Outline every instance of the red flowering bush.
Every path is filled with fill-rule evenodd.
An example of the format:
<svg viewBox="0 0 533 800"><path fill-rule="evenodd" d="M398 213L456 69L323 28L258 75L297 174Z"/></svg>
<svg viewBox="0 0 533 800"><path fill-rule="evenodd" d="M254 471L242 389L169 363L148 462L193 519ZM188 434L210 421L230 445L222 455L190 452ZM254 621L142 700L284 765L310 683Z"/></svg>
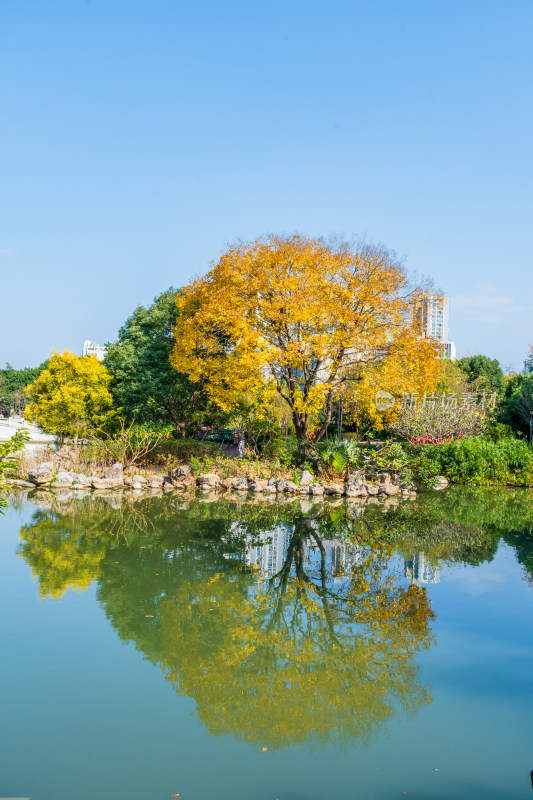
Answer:
<svg viewBox="0 0 533 800"><path fill-rule="evenodd" d="M457 439L462 439L481 435L487 427L487 415L478 407L469 407L465 406L451 407L436 404L418 408L406 408L401 411L397 419L391 426L392 430L412 444L432 444L437 445Z"/></svg>

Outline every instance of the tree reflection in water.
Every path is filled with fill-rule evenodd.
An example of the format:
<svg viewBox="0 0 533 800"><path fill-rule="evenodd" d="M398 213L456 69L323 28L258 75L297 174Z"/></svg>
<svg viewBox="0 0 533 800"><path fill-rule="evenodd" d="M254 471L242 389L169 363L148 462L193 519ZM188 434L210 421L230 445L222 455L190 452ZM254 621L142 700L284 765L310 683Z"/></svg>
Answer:
<svg viewBox="0 0 533 800"><path fill-rule="evenodd" d="M388 568L389 553L367 548L336 590L332 588L324 544L307 520L296 519L283 568L267 584L259 577L243 591L242 582L220 572L207 581L195 581L183 587L175 597L165 597L159 608L164 646L161 666L178 691L196 699L199 715L212 733L233 733L236 737L277 747L300 742L315 743L325 740L347 742L355 738L368 739L376 727L396 710L411 711L430 700L428 689L417 682L416 652L432 643L428 623L433 617L424 588L400 585L397 575ZM318 580L314 580L305 570L305 548L311 537L319 551Z"/></svg>
<svg viewBox="0 0 533 800"><path fill-rule="evenodd" d="M177 692L195 699L200 717L212 734L232 733L236 738L275 748L301 742L365 740L394 713L412 711L431 701L428 688L419 683L415 655L433 642L429 624L434 617L424 588L407 582L390 549L380 544L351 546L341 570L320 532L320 523L291 508L195 503L178 512L166 498L155 498L114 508L99 500L87 498L37 510L31 524L22 528L20 551L38 578L42 594L57 597L68 588L84 588L93 580L98 581L97 597L122 641L131 641L153 663L158 665ZM246 562L251 549L264 547L276 525L282 527L289 542L279 570L269 579Z"/></svg>

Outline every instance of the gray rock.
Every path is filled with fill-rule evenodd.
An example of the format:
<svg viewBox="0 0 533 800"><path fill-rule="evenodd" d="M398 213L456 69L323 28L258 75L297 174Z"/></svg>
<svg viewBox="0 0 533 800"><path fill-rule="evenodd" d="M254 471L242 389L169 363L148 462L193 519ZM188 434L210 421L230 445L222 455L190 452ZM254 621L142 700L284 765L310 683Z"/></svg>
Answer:
<svg viewBox="0 0 533 800"><path fill-rule="evenodd" d="M123 468L121 463L117 462L114 464L104 472L103 477L105 479L119 480L123 481Z"/></svg>
<svg viewBox="0 0 533 800"><path fill-rule="evenodd" d="M366 491L369 497L377 496L379 491L377 486L368 483L366 484L365 485Z"/></svg>
<svg viewBox="0 0 533 800"><path fill-rule="evenodd" d="M302 486L307 486L313 483L314 481L314 477L308 470L304 470L301 475L300 484Z"/></svg>
<svg viewBox="0 0 533 800"><path fill-rule="evenodd" d="M325 493L329 495L342 495L344 491L344 487L340 484L336 483L334 483L329 486L325 488Z"/></svg>
<svg viewBox="0 0 533 800"><path fill-rule="evenodd" d="M91 484L94 489L117 489L123 487L123 481L109 478L92 478Z"/></svg>
<svg viewBox="0 0 533 800"><path fill-rule="evenodd" d="M162 487L164 482L164 478L162 476L154 475L150 475L148 479L148 485L152 488L160 488Z"/></svg>
<svg viewBox="0 0 533 800"><path fill-rule="evenodd" d="M30 481L27 481L19 479L5 479L5 483L10 486L30 488L34 488L35 484Z"/></svg>
<svg viewBox="0 0 533 800"><path fill-rule="evenodd" d="M300 487L296 484L294 482L290 481L286 480L288 481L285 481L285 485L283 490L285 493L292 494L299 493L300 491Z"/></svg>
<svg viewBox="0 0 533 800"><path fill-rule="evenodd" d="M238 491L248 491L249 486L248 485L248 479L245 477L233 477L231 488Z"/></svg>
<svg viewBox="0 0 533 800"><path fill-rule="evenodd" d="M54 484L54 488L64 488L71 487L74 481L78 476L74 473L69 472L61 470L56 474Z"/></svg>
<svg viewBox="0 0 533 800"><path fill-rule="evenodd" d="M191 476L178 479L172 479L171 481L172 485L176 488L188 488L196 486L196 480L194 476L190 475Z"/></svg>
<svg viewBox="0 0 533 800"><path fill-rule="evenodd" d="M131 479L133 484L134 483L147 484L148 482L146 478L140 475L136 474L134 475L133 475Z"/></svg>
<svg viewBox="0 0 533 800"><path fill-rule="evenodd" d="M48 483L52 480L54 473L55 466L53 462L44 462L36 466L29 470L28 477L29 481L36 485L40 485Z"/></svg>
<svg viewBox="0 0 533 800"><path fill-rule="evenodd" d="M92 482L92 478L88 477L83 474L76 474L75 480L76 486L73 488L86 488L91 486Z"/></svg>
<svg viewBox="0 0 533 800"><path fill-rule="evenodd" d="M324 493L324 487L320 484L314 484L310 486L309 487L309 494L312 495L323 495Z"/></svg>
<svg viewBox="0 0 533 800"><path fill-rule="evenodd" d="M362 487L358 486L354 484L347 484L345 490L344 494L348 497L358 497L362 496L363 492Z"/></svg>
<svg viewBox="0 0 533 800"><path fill-rule="evenodd" d="M214 473L199 474L196 481L198 487L204 489L214 489L218 484L220 480L219 476Z"/></svg>
<svg viewBox="0 0 533 800"><path fill-rule="evenodd" d="M174 479L186 478L192 476L192 468L188 465L178 465L177 467L169 472L169 478Z"/></svg>
<svg viewBox="0 0 533 800"><path fill-rule="evenodd" d="M257 479L250 482L248 487L250 491L255 492L263 492L268 485L266 480L261 479Z"/></svg>
<svg viewBox="0 0 533 800"><path fill-rule="evenodd" d="M397 495L400 493L400 488L398 485L392 484L384 484L383 487L384 494L390 497Z"/></svg>

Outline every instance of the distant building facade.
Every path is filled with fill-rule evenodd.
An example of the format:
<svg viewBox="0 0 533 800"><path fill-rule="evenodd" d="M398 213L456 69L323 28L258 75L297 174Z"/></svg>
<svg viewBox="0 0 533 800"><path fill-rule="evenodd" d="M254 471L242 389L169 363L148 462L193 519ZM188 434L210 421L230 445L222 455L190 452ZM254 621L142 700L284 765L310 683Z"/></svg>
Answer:
<svg viewBox="0 0 533 800"><path fill-rule="evenodd" d="M285 524L278 524L272 530L263 532L257 538L257 542L246 551L245 561L248 565L252 565L257 567L265 577L272 578L280 572L284 563L293 531L292 526Z"/></svg>
<svg viewBox="0 0 533 800"><path fill-rule="evenodd" d="M83 345L83 349L82 356L89 356L93 355L97 357L99 361L103 361L107 353L107 349L103 346L100 346L97 342L89 340L85 340Z"/></svg>
<svg viewBox="0 0 533 800"><path fill-rule="evenodd" d="M434 339L441 345L442 353L442 357L452 360L456 360L456 350L454 342L449 340L449 299L441 295L433 294L424 299L419 306L417 313L417 321L423 336Z"/></svg>
<svg viewBox="0 0 533 800"><path fill-rule="evenodd" d="M433 584L440 583L440 563L431 563L427 557L423 552L416 552L410 557L404 558L404 575L411 583L420 585L423 584Z"/></svg>

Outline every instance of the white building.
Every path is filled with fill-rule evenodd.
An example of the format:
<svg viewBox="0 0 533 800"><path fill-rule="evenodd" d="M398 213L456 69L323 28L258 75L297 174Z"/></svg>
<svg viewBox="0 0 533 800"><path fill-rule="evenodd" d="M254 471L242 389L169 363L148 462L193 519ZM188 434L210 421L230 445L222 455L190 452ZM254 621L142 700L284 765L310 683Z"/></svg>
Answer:
<svg viewBox="0 0 533 800"><path fill-rule="evenodd" d="M100 346L97 342L89 340L85 340L83 345L83 349L82 356L86 356L95 355L99 361L103 361L107 353L105 346Z"/></svg>
<svg viewBox="0 0 533 800"><path fill-rule="evenodd" d="M449 338L449 299L441 295L434 294L428 296L421 304L418 310L417 319L423 335L434 339L442 345L442 353L443 357L455 360L456 356L456 350L455 345Z"/></svg>
<svg viewBox="0 0 533 800"><path fill-rule="evenodd" d="M453 341L444 341L444 356L452 361L456 360L456 349L455 345Z"/></svg>
<svg viewBox="0 0 533 800"><path fill-rule="evenodd" d="M277 574L281 569L285 561L293 530L291 525L283 524L278 524L272 530L262 532L256 539L258 543L247 550L245 558L245 562L250 565L255 565L265 577L271 578Z"/></svg>
<svg viewBox="0 0 533 800"><path fill-rule="evenodd" d="M440 564L432 564L423 552L415 552L412 558L404 558L404 575L411 583L419 585L424 584L433 584L440 583Z"/></svg>

